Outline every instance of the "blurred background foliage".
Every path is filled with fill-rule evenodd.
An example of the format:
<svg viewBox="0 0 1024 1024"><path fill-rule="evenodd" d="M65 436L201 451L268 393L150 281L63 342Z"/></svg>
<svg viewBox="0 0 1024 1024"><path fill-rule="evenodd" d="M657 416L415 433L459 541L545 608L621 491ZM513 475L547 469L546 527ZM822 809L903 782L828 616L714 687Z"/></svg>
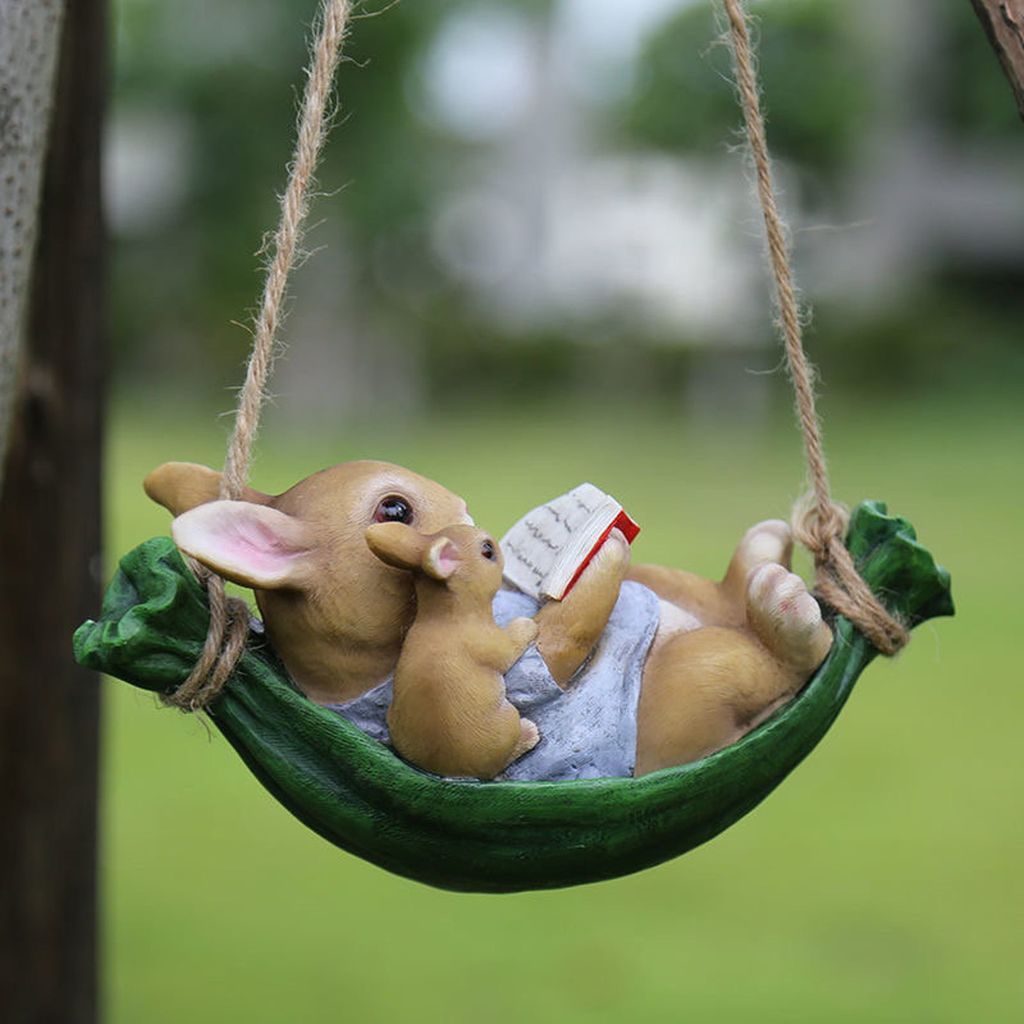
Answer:
<svg viewBox="0 0 1024 1024"><path fill-rule="evenodd" d="M875 97L870 78L870 49L852 31L855 22L845 5L814 0L794 0L764 8L757 43L760 69L772 115L772 147L776 158L787 159L809 175L839 175L854 161ZM682 9L648 40L640 59L639 79L627 98L624 121L627 141L639 146L654 146L674 153L691 155L720 149L724 135L736 120L736 101L732 90L722 85L732 77L728 49L710 42L719 34L715 10L708 4Z"/></svg>
<svg viewBox="0 0 1024 1024"><path fill-rule="evenodd" d="M107 686L102 851L108 1017L114 1021L543 1021L1016 1022L1024 1018L1020 949L1024 900L1019 595L1013 557L1023 541L1024 128L968 0L753 0L778 177L793 230L798 277L814 310L807 347L823 371L823 409L837 495L887 499L952 571L958 618L926 626L899 660L874 664L823 747L756 813L691 855L630 879L564 892L497 898L447 895L401 881L331 848L280 811L221 740L120 683ZM526 509L588 477L613 492L644 525L634 557L716 576L747 525L786 512L801 488L802 461L770 319L760 225L737 144L739 120L711 2L674 0L377 0L361 3L340 77L340 108L295 289L253 485L274 493L330 462L370 456L409 465L465 495L478 521L500 532ZM116 52L107 152L115 387L108 471L108 559L167 527L167 514L141 497L140 479L164 459L218 463L249 340L245 326L259 290L261 237L275 223L314 0L115 0Z"/></svg>
<svg viewBox="0 0 1024 1024"><path fill-rule="evenodd" d="M435 0L360 8L341 79L339 126L330 143L307 247L317 253L299 279L287 339L298 343L283 387L295 418L327 416L343 422L374 415L383 399L400 415L480 398L488 402L604 392L685 403L743 354L755 370L774 367L757 225L736 151L738 115L712 5L681 0L643 0L626 13L607 3ZM1015 111L968 3L946 0L845 4L832 0L763 0L755 4L772 143L794 228L798 264L816 318L810 343L832 387L896 390L1001 378L1005 359L1021 361L1024 177ZM221 400L245 356L247 322L259 288L259 248L275 217L275 192L282 184L312 5L305 0L185 1L120 0L110 148L110 206L115 237L114 311L117 381L128 392L155 372L197 398Z"/></svg>

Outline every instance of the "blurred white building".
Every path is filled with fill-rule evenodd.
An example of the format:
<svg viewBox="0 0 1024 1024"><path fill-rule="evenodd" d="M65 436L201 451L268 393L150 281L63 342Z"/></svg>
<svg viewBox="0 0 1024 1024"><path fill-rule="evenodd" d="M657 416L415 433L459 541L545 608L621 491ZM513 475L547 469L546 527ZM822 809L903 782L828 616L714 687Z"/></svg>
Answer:
<svg viewBox="0 0 1024 1024"><path fill-rule="evenodd" d="M414 89L421 112L467 140L488 143L485 157L462 168L435 219L435 247L448 268L473 288L482 307L503 321L587 323L624 310L639 329L707 345L742 344L764 336L766 282L761 227L741 155L724 151L689 160L610 150L600 142L594 108L630 87L637 57L648 35L693 0L561 0L545 30L508 7L476 5L454 12L433 43ZM781 165L775 167L794 231L798 270L808 295L844 300L853 308L891 301L940 261L962 256L1019 261L1024 255L1024 171L1019 156L959 150L934 129L927 86L939 47L930 0L866 0L845 10L852 32L868 36L869 51L877 54L880 117L833 210L808 221Z"/></svg>
<svg viewBox="0 0 1024 1024"><path fill-rule="evenodd" d="M505 7L469 7L454 14L433 43L412 94L426 97L420 111L468 140L488 143L485 157L461 169L433 224L435 247L448 269L473 288L483 309L512 326L556 321L583 327L616 314L659 336L684 335L721 343L737 336L761 299L759 241L737 237L733 224L746 222L752 212L740 158L724 166L717 160L682 162L659 155L605 150L597 140L595 106L628 88L633 64L647 33L685 0L647 0L625 5L563 0L544 34L533 22Z"/></svg>

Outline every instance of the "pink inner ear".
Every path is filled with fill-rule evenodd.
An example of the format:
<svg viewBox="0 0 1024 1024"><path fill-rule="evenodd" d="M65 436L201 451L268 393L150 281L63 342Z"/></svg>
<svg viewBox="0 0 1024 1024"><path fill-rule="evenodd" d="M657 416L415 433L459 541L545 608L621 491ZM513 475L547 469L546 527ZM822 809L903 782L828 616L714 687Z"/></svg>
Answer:
<svg viewBox="0 0 1024 1024"><path fill-rule="evenodd" d="M455 544L449 538L440 538L431 545L425 556L422 566L423 570L430 576L441 581L449 579L456 570L462 564L462 559Z"/></svg>
<svg viewBox="0 0 1024 1024"><path fill-rule="evenodd" d="M246 519L236 523L236 532L222 538L222 550L224 557L241 565L245 565L252 574L275 578L285 578L297 557L305 550L290 543L283 537L275 533L264 523L257 519Z"/></svg>
<svg viewBox="0 0 1024 1024"><path fill-rule="evenodd" d="M226 577L251 586L268 589L293 584L302 573L311 546L302 523L274 509L245 502L219 501L200 506L178 517L172 525L172 532L179 547Z"/></svg>
<svg viewBox="0 0 1024 1024"><path fill-rule="evenodd" d="M436 564L439 571L445 578L449 577L458 567L461 562L461 559L457 547L449 540L441 549L436 558Z"/></svg>

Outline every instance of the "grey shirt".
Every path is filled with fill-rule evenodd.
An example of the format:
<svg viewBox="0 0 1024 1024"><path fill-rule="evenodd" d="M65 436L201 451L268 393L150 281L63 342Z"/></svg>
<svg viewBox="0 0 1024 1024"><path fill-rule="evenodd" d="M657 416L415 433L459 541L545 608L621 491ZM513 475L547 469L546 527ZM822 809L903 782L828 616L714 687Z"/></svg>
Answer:
<svg viewBox="0 0 1024 1024"><path fill-rule="evenodd" d="M659 601L654 593L639 583L623 582L620 595L597 646L564 690L555 683L535 646L531 646L505 676L508 698L521 714L535 722L541 737L538 745L507 768L499 778L509 780L563 780L631 775L636 764L636 717L643 667L659 622ZM389 742L386 717L392 694L391 678L359 697L343 704L326 705L384 744ZM493 606L494 618L502 627L518 616L532 617L540 607L535 600L517 590L503 589L496 595Z"/></svg>

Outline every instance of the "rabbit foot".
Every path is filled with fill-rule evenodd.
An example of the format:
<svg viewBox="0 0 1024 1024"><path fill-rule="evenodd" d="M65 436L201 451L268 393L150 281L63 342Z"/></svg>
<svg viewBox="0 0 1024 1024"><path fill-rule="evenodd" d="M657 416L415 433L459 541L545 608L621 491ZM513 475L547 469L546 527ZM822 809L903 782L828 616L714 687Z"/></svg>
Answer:
<svg viewBox="0 0 1024 1024"><path fill-rule="evenodd" d="M814 670L825 657L832 644L832 631L822 619L820 607L801 578L790 572L782 564L770 563L759 567L750 574L747 587L747 616L749 625L772 655L785 665L803 674Z"/></svg>
<svg viewBox="0 0 1024 1024"><path fill-rule="evenodd" d="M728 575L738 577L740 582L747 581L753 570L770 563L775 563L789 568L793 545L791 529L787 523L779 519L762 521L751 527L745 534L737 548Z"/></svg>

